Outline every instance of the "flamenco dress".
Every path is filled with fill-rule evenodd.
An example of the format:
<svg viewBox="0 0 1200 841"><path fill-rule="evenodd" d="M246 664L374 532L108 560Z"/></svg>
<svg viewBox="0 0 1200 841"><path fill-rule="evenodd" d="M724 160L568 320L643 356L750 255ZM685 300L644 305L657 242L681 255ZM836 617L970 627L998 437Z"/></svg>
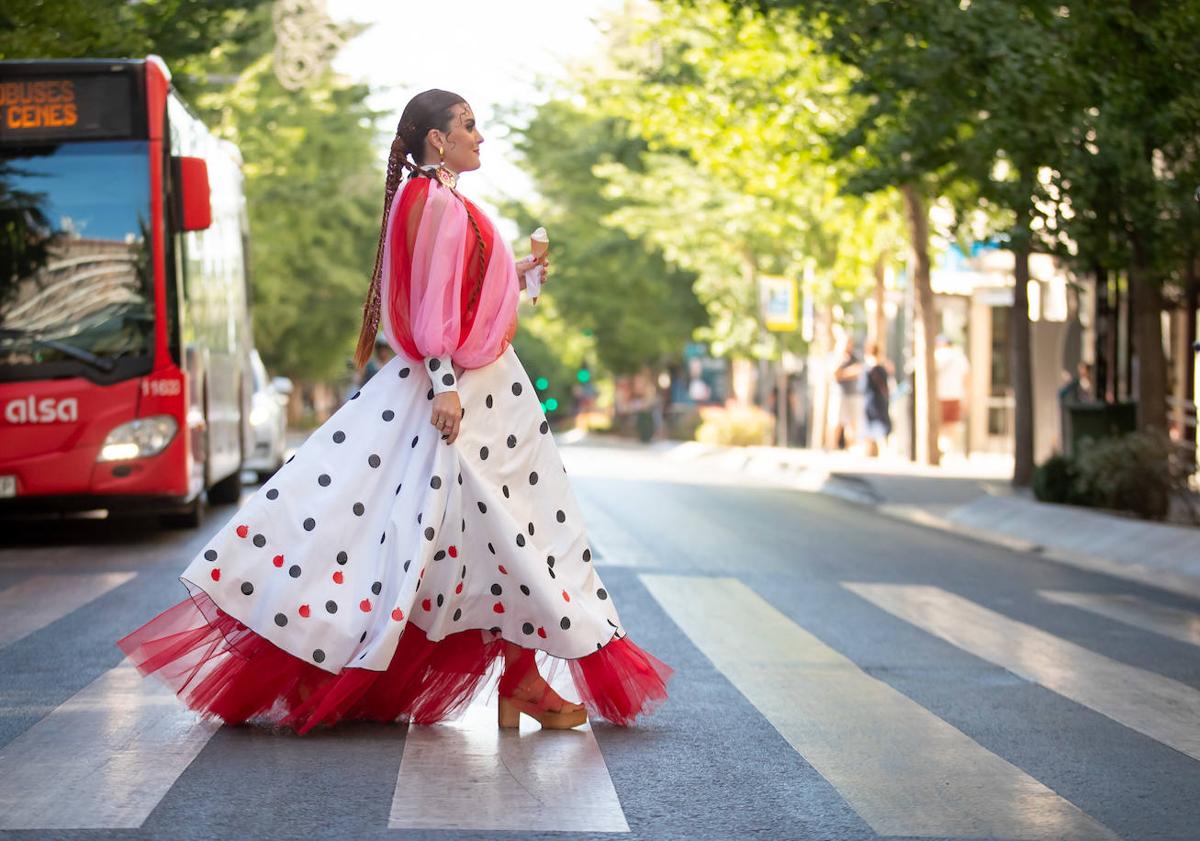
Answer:
<svg viewBox="0 0 1200 841"><path fill-rule="evenodd" d="M630 640L593 561L582 514L535 390L512 346L519 289L512 253L481 210L454 190L430 178L413 177L396 193L388 216L382 261L382 323L395 355L301 445L284 466L252 495L194 557L180 575L187 596L116 643L142 673L165 681L191 710L229 724L257 721L304 731L343 720L397 721L427 724L458 717L489 686L505 660L506 641L522 646L518 665L502 669L501 693L537 662L549 682L565 664L589 716L626 726L662 704L673 669ZM451 445L429 423L434 395L456 389L463 409L459 436Z"/></svg>

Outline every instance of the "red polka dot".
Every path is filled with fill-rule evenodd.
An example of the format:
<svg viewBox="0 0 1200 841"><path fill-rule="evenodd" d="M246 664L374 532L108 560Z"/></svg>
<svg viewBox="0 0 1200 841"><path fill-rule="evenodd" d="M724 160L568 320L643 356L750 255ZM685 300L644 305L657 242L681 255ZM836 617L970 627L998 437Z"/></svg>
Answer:
<svg viewBox="0 0 1200 841"><path fill-rule="evenodd" d="M505 569L504 565L500 564L498 567L499 571L503 574L507 575L508 574L506 569Z"/></svg>
<svg viewBox="0 0 1200 841"><path fill-rule="evenodd" d="M570 597L566 590L562 591L562 597L563 597L565 601L569 602L570 601Z"/></svg>
<svg viewBox="0 0 1200 841"><path fill-rule="evenodd" d="M302 604L298 610L299 615L304 618L308 618L310 615L310 606L307 604Z"/></svg>
<svg viewBox="0 0 1200 841"><path fill-rule="evenodd" d="M456 587L455 592L457 594L461 594L463 587L463 583L461 582L460 581Z"/></svg>
<svg viewBox="0 0 1200 841"><path fill-rule="evenodd" d="M404 616L403 611L399 608L395 608L391 614L392 619L396 621L402 621Z"/></svg>
<svg viewBox="0 0 1200 841"><path fill-rule="evenodd" d="M455 558L457 557L457 551L456 546L452 545L448 549L448 553L450 557Z"/></svg>
<svg viewBox="0 0 1200 841"><path fill-rule="evenodd" d="M237 535L241 538L245 538L248 533L248 526L244 524L237 526L236 531Z"/></svg>
<svg viewBox="0 0 1200 841"><path fill-rule="evenodd" d="M496 602L493 606L493 611L496 613L504 613L505 611L502 602Z"/></svg>
<svg viewBox="0 0 1200 841"><path fill-rule="evenodd" d="M542 638L547 638L547 634L544 627L539 626L537 630L538 635Z"/></svg>
<svg viewBox="0 0 1200 841"><path fill-rule="evenodd" d="M273 561L274 566L278 568L282 568L284 561L284 556L282 554L274 556Z"/></svg>
<svg viewBox="0 0 1200 841"><path fill-rule="evenodd" d="M211 572L211 576L213 581L220 581L220 568L214 568Z"/></svg>
<svg viewBox="0 0 1200 841"><path fill-rule="evenodd" d="M340 585L344 582L344 576L342 571L338 570L333 573L332 578L333 582Z"/></svg>
<svg viewBox="0 0 1200 841"><path fill-rule="evenodd" d="M359 605L361 611L366 612L370 612L372 609L372 605L369 599L364 598Z"/></svg>
<svg viewBox="0 0 1200 841"><path fill-rule="evenodd" d="M425 611L430 611L432 604L431 599L427 598L422 601L422 606Z"/></svg>

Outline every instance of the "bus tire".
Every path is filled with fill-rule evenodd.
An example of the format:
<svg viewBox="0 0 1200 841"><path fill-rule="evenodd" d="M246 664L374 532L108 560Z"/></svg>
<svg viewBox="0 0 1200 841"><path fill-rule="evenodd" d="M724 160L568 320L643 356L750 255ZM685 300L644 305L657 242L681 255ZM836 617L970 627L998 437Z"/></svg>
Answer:
<svg viewBox="0 0 1200 841"><path fill-rule="evenodd" d="M163 514L160 519L163 525L170 528L191 529L198 528L203 521L204 507L203 494L197 494L187 506L179 510Z"/></svg>
<svg viewBox="0 0 1200 841"><path fill-rule="evenodd" d="M240 469L212 485L208 490L208 500L214 504L234 504L239 501L242 487Z"/></svg>

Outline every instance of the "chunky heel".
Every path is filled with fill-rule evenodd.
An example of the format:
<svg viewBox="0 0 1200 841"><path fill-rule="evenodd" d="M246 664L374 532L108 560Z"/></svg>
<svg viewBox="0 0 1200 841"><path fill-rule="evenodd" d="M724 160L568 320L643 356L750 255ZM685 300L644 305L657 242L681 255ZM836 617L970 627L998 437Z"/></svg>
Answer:
<svg viewBox="0 0 1200 841"><path fill-rule="evenodd" d="M519 728L520 714L520 710L511 703L511 699L500 695L498 710L498 724L500 728Z"/></svg>

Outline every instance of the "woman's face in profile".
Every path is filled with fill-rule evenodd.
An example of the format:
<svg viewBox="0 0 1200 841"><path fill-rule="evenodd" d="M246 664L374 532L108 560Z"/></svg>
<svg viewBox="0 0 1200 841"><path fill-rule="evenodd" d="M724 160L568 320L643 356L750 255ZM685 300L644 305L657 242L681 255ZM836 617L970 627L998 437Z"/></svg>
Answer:
<svg viewBox="0 0 1200 841"><path fill-rule="evenodd" d="M460 173L478 169L481 165L479 148L484 139L478 130L473 112L467 103L458 103L451 108L453 113L449 125L449 130L445 135L446 140L444 148L446 167Z"/></svg>

